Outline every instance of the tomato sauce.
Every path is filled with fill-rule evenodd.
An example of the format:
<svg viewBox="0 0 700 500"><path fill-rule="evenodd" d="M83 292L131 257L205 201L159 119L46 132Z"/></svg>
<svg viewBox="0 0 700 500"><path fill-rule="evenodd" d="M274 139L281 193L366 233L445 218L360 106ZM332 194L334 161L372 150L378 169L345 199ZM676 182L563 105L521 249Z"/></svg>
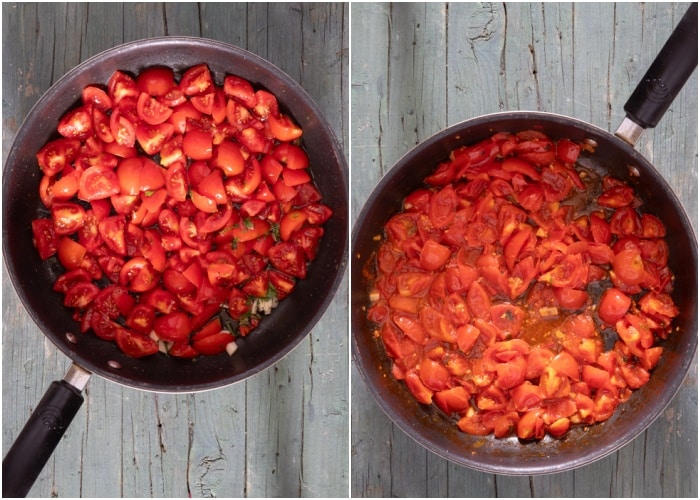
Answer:
<svg viewBox="0 0 700 500"><path fill-rule="evenodd" d="M457 427L469 434L537 440L547 435L561 439L573 425L589 425L607 420L634 391L645 384L663 351L660 342L672 333L672 321L679 311L672 299L673 275L668 266L668 246L662 221L644 211L633 189L623 181L577 166L582 146L566 139L555 141L538 131L499 133L477 144L458 148L425 179L425 185L404 198L403 209L386 223L370 273L368 316L392 363L392 376L404 382L418 402L434 405L456 420Z"/></svg>

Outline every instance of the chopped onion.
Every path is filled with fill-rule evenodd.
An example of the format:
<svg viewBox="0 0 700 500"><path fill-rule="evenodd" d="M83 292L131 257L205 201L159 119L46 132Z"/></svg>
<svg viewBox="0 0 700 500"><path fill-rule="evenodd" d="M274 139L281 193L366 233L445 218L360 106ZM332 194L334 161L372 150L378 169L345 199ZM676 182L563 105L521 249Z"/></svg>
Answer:
<svg viewBox="0 0 700 500"><path fill-rule="evenodd" d="M230 341L226 346L226 352L231 356L236 352L238 348L236 343L234 342L236 341Z"/></svg>

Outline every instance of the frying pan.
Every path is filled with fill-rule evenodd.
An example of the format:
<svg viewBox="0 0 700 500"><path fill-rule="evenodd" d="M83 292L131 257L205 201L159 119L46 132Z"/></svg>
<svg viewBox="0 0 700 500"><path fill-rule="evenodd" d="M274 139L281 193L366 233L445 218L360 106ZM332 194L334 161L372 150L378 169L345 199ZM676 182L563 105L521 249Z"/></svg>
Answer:
<svg viewBox="0 0 700 500"><path fill-rule="evenodd" d="M351 321L353 358L360 374L377 403L395 424L422 446L448 460L483 472L513 475L531 475L560 472L582 466L609 455L639 435L660 415L673 398L685 378L697 350L697 242L691 223L675 194L655 168L633 147L644 128L655 126L697 65L697 5L693 3L624 107L627 117L614 135L580 120L549 113L523 111L499 113L477 117L452 126L425 140L401 158L381 180L366 202L353 228L351 258ZM404 384L395 380L391 374L391 362L385 353L380 339L371 334L375 327L367 318L369 279L384 224L401 209L403 197L423 185L422 180L457 147L476 143L498 132L515 132L529 129L540 130L554 139L567 138L594 146L594 152L584 152L578 162L584 167L625 180L632 185L644 203L642 208L665 221L670 249L669 265L676 275L673 297L682 312L676 320L676 329L664 344L664 353L649 382L632 396L608 421L588 427L576 426L561 440L546 438L539 442L524 443L515 438L503 439L473 436L461 432L452 420L434 406L418 404Z"/></svg>
<svg viewBox="0 0 700 500"><path fill-rule="evenodd" d="M342 278L347 261L348 218L347 197L348 168L341 148L322 112L307 93L291 78L267 61L245 50L217 41L193 37L162 37L135 41L121 45L90 58L66 74L39 99L22 124L11 148L3 172L3 208L2 221L3 251L8 273L21 300L32 318L43 332L73 363L63 380L52 383L3 461L3 496L25 496L84 400L81 393L92 373L120 384L141 390L166 392L193 392L223 387L243 380L274 364L292 350L312 329L331 302ZM80 102L82 88L89 84L105 84L116 69L136 74L148 66L165 65L179 72L198 63L207 63L220 85L226 74L236 74L277 95L281 110L290 114L303 129L303 145L309 155L311 174L334 215L324 226L325 231L316 258L309 267L307 278L298 282L294 291L249 335L236 341L239 350L233 355L203 356L195 362L159 355L137 360L124 355L114 343L103 341L91 334L82 334L69 309L63 307L61 295L52 291L51 285L62 271L55 258L41 262L32 242L31 221L43 212L38 193L40 175L36 162L36 151L47 141L57 137L56 128L60 116Z"/></svg>

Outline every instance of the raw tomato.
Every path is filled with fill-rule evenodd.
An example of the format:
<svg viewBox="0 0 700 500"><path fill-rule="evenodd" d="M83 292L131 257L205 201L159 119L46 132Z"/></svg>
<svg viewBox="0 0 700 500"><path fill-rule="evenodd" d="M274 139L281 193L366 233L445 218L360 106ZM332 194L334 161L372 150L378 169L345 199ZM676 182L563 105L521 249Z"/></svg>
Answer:
<svg viewBox="0 0 700 500"><path fill-rule="evenodd" d="M172 69L164 66L154 66L142 70L137 76L135 81L136 85L141 92L153 96L164 96L175 87L175 77Z"/></svg>
<svg viewBox="0 0 700 500"><path fill-rule="evenodd" d="M115 343L129 356L140 357L166 351L171 356L186 358L220 354L239 336L249 335L269 310L252 306L257 299L273 304L291 294L322 246L323 225L334 215L311 178L309 157L299 143L303 130L281 108L273 94L236 75L225 75L223 85L217 85L209 68L204 62L178 73L162 65L147 68L134 76L115 70L104 89L95 83L82 89L81 103L64 114L55 127L60 138L44 144L37 153L40 199L51 215L32 220L32 238L41 260L56 259L63 269L53 286L66 307L73 308L81 330ZM219 313L233 320L231 332L223 331Z"/></svg>

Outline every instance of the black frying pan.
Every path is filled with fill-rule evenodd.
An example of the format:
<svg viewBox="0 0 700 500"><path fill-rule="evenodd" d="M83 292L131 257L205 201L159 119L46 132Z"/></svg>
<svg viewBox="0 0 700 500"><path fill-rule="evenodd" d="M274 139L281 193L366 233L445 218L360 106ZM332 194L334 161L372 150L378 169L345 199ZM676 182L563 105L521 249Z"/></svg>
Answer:
<svg viewBox="0 0 700 500"><path fill-rule="evenodd" d="M455 125L427 139L401 158L381 180L364 206L353 228L351 272L351 321L353 358L361 375L378 404L396 425L424 447L453 462L485 472L515 475L530 475L565 471L590 463L615 451L644 431L666 408L683 382L697 349L697 242L691 223L673 191L650 163L632 147L645 127L654 127L697 65L697 4L693 4L625 106L627 117L615 135L576 119L542 112L508 112L482 116ZM383 235L383 225L401 209L403 197L422 185L422 180L457 147L476 143L498 132L515 132L529 129L540 130L554 139L564 138L596 144L594 153L583 153L579 162L582 166L623 179L631 184L644 202L643 209L665 221L670 249L669 265L676 275L674 298L682 313L676 320L677 329L664 344L664 353L648 384L638 391L606 422L585 428L576 426L561 440L546 438L540 442L524 444L515 438L505 439L472 436L461 432L453 422L435 407L418 404L404 384L396 381L391 374L391 364L379 339L372 337L373 325L367 319L369 278L378 244L374 236Z"/></svg>
<svg viewBox="0 0 700 500"><path fill-rule="evenodd" d="M7 269L17 293L33 319L47 337L74 362L64 380L53 383L3 461L3 496L24 496L42 469L82 402L81 392L92 373L120 384L143 390L169 392L191 392L222 387L242 380L274 364L288 353L310 332L332 300L342 278L346 264L348 227L347 188L348 170L342 150L323 114L307 93L292 79L270 63L251 53L221 42L192 37L166 37L135 41L119 46L90 58L66 74L42 96L27 116L15 138L3 171L3 250ZM40 175L36 162L36 152L46 141L55 138L58 119L68 110L79 103L82 89L89 84L105 84L116 69L136 74L148 66L165 65L179 71L200 63L207 63L221 85L225 74L236 74L275 94L282 109L291 115L304 131L303 144L309 156L312 176L334 214L324 227L325 231L316 259L311 265L306 279L298 282L294 291L249 336L237 340L238 350L234 355L203 356L195 362L158 355L142 359L133 359L123 354L114 343L102 341L94 335L81 333L69 310L62 305L62 295L51 291L51 285L62 271L55 258L45 262L40 260L32 242L31 221L43 210L38 194Z"/></svg>

